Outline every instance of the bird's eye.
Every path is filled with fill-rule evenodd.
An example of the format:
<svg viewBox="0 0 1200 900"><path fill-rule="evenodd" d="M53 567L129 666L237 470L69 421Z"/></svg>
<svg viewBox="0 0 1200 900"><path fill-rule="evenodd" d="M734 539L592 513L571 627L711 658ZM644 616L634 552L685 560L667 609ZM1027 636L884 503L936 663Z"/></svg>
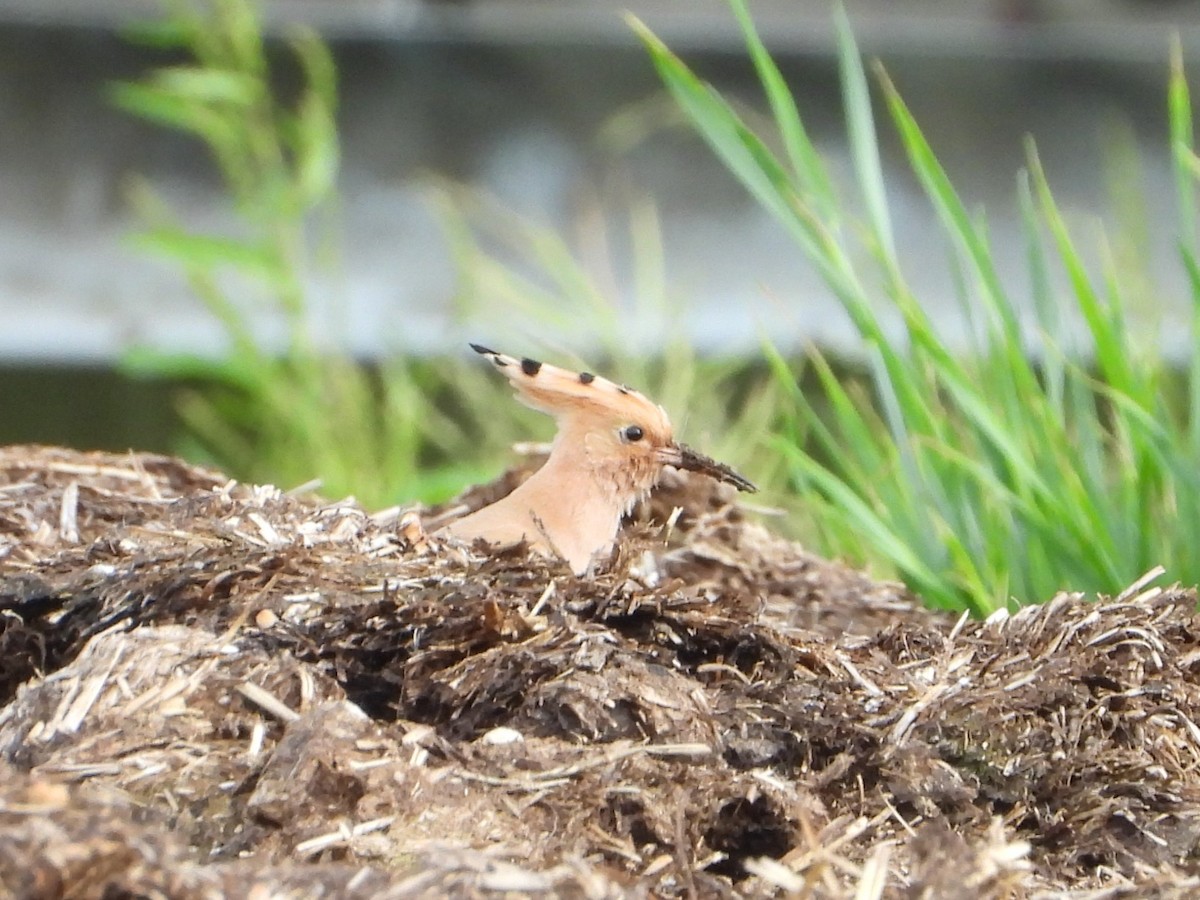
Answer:
<svg viewBox="0 0 1200 900"><path fill-rule="evenodd" d="M623 429L621 433L623 438L627 442L636 442L641 440L644 436L644 431L639 425L630 425Z"/></svg>

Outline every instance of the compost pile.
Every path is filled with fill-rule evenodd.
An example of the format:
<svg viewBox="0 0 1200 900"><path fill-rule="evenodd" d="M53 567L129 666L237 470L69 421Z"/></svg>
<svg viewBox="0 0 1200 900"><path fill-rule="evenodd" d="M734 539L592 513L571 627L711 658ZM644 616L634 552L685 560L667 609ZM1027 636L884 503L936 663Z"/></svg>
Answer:
<svg viewBox="0 0 1200 900"><path fill-rule="evenodd" d="M426 529L408 516L243 484L170 458L17 447L0 450L0 895L16 897L433 897L437 896L694 897L1187 897L1200 891L1200 631L1194 592L1143 585L1096 603L1074 594L983 623L926 611L897 585L877 583L770 534L762 515L739 508L724 487L674 474L628 524L617 559L588 579L514 548L491 555L427 535L457 509L426 511ZM461 498L470 509L512 487L520 472Z"/></svg>

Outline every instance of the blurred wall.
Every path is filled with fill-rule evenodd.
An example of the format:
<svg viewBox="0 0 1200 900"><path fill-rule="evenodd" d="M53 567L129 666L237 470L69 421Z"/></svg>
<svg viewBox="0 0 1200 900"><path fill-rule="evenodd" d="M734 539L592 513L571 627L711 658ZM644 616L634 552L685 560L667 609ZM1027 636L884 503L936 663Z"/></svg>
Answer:
<svg viewBox="0 0 1200 900"><path fill-rule="evenodd" d="M752 108L763 108L729 12L719 1L602 3L597 0L464 0L460 2L279 0L266 6L272 28L298 18L315 23L334 42L342 80L344 254L333 317L359 353L373 356L399 349L444 350L471 329L453 321L454 268L425 193L428 175L449 176L488 192L516 210L576 237L584 252L609 252L618 293L627 288L631 250L621 238L621 218L631 203L653 202L660 213L668 288L689 310L684 327L708 349L748 349L764 327L793 347L810 338L846 343L850 332L818 280L780 230L758 210L694 137L653 104L657 80L617 10L630 6L722 89ZM987 209L998 256L1015 289L1023 289L1023 251L1015 211L1015 172L1023 162L1022 136L1033 132L1061 204L1084 235L1101 220L1134 223L1135 246L1116 248L1146 272L1146 294L1178 310L1184 284L1174 261L1164 109L1168 33L1177 25L1189 50L1197 42L1194 4L1105 0L862 0L847 4L866 52L880 55L966 199ZM189 294L176 270L131 251L124 238L135 225L122 189L133 173L145 174L195 225L221 229L227 222L217 185L198 145L112 111L101 92L108 80L134 76L155 60L117 37L119 25L152 12L156 5L134 0L6 0L0 17L0 364L109 364L134 342L169 349L220 351L220 334ZM835 173L850 176L832 47L831 3L764 2L751 4ZM885 123L880 123L902 251L918 295L952 323L955 303L945 246ZM619 151L611 140L622 118L659 125ZM631 114L650 100L649 119Z"/></svg>

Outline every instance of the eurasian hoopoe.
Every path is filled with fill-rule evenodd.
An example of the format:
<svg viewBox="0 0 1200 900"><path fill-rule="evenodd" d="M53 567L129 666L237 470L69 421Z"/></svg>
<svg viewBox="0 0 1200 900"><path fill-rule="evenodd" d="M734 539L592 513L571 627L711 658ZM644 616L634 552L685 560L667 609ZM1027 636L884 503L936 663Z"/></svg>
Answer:
<svg viewBox="0 0 1200 900"><path fill-rule="evenodd" d="M756 491L754 485L731 469L676 442L666 412L639 393L587 372L575 373L528 358L518 359L472 343L472 349L490 359L512 383L521 403L555 417L558 428L547 462L507 497L445 526L441 532L466 541L481 539L492 544L509 544L524 540L539 553L562 556L577 574L584 574L598 557L611 549L623 515L655 485L665 464L702 473L746 491Z"/></svg>

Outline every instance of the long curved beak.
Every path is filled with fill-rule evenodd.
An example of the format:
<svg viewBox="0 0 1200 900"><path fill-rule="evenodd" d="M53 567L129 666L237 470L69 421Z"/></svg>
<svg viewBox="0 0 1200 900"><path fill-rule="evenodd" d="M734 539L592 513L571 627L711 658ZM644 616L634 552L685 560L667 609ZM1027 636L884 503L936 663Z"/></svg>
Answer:
<svg viewBox="0 0 1200 900"><path fill-rule="evenodd" d="M675 444L662 450L660 457L665 464L706 475L718 481L732 485L740 491L754 493L758 487L727 465L702 454L683 444Z"/></svg>

